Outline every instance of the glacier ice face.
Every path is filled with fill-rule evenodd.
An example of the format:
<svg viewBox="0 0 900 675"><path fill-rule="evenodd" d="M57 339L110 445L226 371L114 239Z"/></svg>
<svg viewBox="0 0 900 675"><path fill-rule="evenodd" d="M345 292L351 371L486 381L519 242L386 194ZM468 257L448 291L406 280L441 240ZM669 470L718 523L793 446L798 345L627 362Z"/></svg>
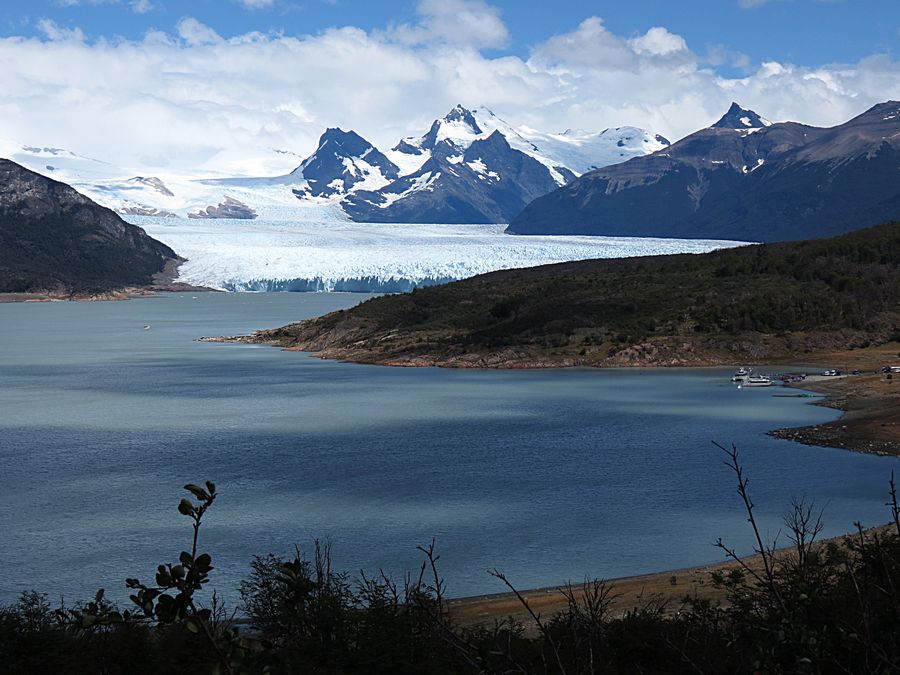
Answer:
<svg viewBox="0 0 900 675"><path fill-rule="evenodd" d="M130 216L126 219L144 228L148 234L172 247L180 255L188 259L180 268L178 281L232 291L310 291L403 292L419 286L443 283L492 271L593 258L612 258L681 253L698 253L742 244L731 241L562 236L518 236L503 234L504 225L407 225L354 223L336 218L327 221L291 222L268 220L180 220Z"/></svg>

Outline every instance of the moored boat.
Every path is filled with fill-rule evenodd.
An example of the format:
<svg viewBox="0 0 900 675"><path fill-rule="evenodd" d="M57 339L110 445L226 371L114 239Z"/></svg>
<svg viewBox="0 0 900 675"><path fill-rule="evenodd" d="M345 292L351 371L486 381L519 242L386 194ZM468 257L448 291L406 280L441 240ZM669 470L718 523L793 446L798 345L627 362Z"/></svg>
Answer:
<svg viewBox="0 0 900 675"><path fill-rule="evenodd" d="M752 375L744 379L741 386L754 387L772 386L774 382L769 376L756 376Z"/></svg>

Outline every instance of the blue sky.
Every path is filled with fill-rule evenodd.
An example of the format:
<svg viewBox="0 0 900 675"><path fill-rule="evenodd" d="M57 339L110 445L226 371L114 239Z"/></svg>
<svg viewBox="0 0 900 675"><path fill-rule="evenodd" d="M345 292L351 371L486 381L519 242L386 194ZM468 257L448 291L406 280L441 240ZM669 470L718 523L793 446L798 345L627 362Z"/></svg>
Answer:
<svg viewBox="0 0 900 675"><path fill-rule="evenodd" d="M385 150L405 136L419 135L458 102L469 107L486 106L510 123L550 132L574 127L596 132L612 126L637 126L675 140L720 118L733 100L775 121L791 120L822 126L838 125L884 99L900 99L900 11L895 0L546 1L483 0L3 0L0 13L0 142L54 146L142 170L199 170L229 174L275 174L312 151L325 127L351 128Z"/></svg>
<svg viewBox="0 0 900 675"><path fill-rule="evenodd" d="M554 2L522 0L497 0L491 4L499 8L509 31L508 46L487 53L527 56L533 47L553 35L570 31L588 16L600 16L611 31L624 36L642 33L654 26L663 26L685 38L694 51L746 55L749 66L769 59L811 67L836 62L853 62L872 53L897 54L900 44L900 7L895 0L701 0L663 2L642 0L595 1L565 0ZM150 0L5 0L0 11L0 35L38 35L38 20L48 17L65 28L80 28L89 38L121 36L136 40L149 29L169 30L186 16L194 17L226 37L257 31L274 31L292 35L316 34L330 27L355 26L368 31L414 20L417 2L411 0ZM731 59L721 66L727 71L732 65Z"/></svg>

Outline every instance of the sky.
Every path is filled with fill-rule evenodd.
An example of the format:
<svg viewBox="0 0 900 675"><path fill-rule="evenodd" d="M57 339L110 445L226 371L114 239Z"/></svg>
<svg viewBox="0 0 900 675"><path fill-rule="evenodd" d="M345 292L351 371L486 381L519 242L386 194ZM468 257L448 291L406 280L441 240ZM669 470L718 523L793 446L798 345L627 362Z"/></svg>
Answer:
<svg viewBox="0 0 900 675"><path fill-rule="evenodd" d="M289 169L296 156L272 153L273 148L306 156L326 126L350 127L385 150L405 136L420 134L458 102L468 107L487 106L510 123L550 131L633 125L676 139L717 120L733 100L773 120L792 120L819 125L839 124L880 101L900 98L900 11L895 0L693 0L689 2L542 0L53 0L4 0L0 13L0 139L20 144L52 145L142 171L195 171L225 174L270 174Z"/></svg>

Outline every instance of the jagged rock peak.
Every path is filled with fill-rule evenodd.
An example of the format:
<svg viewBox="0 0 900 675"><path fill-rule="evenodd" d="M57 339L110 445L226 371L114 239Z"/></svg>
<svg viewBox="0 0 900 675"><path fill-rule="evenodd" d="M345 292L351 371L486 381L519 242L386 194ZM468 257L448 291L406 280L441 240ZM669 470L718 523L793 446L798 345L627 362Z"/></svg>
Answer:
<svg viewBox="0 0 900 675"><path fill-rule="evenodd" d="M470 141L481 135L483 131L477 122L475 117L471 111L458 104L442 118L435 121L424 137L420 141L411 140L410 144L414 147L430 150L434 150L435 146L443 140L448 140L457 144L461 139Z"/></svg>
<svg viewBox="0 0 900 675"><path fill-rule="evenodd" d="M732 102L731 106L723 117L711 127L714 128L737 129L743 130L748 129L756 129L771 126L772 123L751 110L743 108L735 102Z"/></svg>
<svg viewBox="0 0 900 675"><path fill-rule="evenodd" d="M443 119L447 122L460 122L471 128L475 134L479 134L483 132L478 125L471 111L467 109L460 104L457 104ZM488 109L484 108L485 111L493 115Z"/></svg>
<svg viewBox="0 0 900 675"><path fill-rule="evenodd" d="M327 146L332 151L341 156L354 157L360 157L374 146L354 131L345 131L336 127L334 128L327 128L320 138L316 154L321 151Z"/></svg>

